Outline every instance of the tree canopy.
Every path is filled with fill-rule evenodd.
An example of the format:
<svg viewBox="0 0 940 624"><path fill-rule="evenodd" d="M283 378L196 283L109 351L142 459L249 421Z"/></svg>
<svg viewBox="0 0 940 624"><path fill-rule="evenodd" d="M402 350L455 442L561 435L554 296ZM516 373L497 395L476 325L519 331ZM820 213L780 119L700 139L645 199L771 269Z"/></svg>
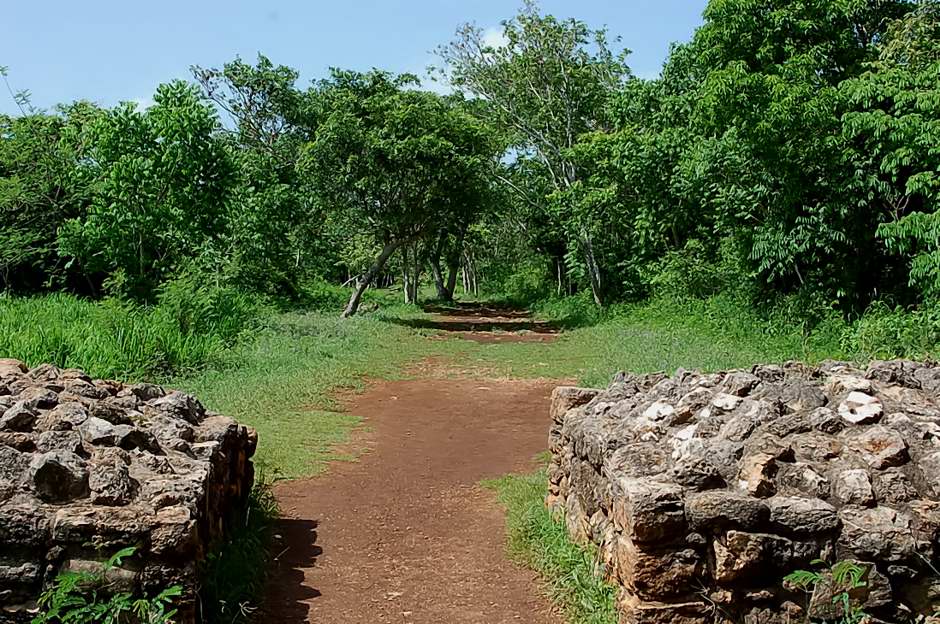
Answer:
<svg viewBox="0 0 940 624"><path fill-rule="evenodd" d="M439 50L439 75L453 95L423 91L415 75L338 70L303 87L297 71L260 55L254 64L238 59L217 68L192 67L194 81L163 84L146 111L127 103L108 109L80 101L43 113L25 105L21 115L0 118L0 289L16 293L62 288L91 296L116 295L147 301L176 276L191 272L261 295L297 298L311 279L356 286L344 314L355 314L364 289L377 284L399 284L408 300L416 300L422 275L431 275L438 298L451 299L460 281L468 291L523 291L534 298L583 292L598 304L666 293L690 298L725 293L753 306L795 305L810 316L822 309L857 315L874 301L903 306L933 305L940 291L940 4L935 0L711 0L692 39L673 46L658 78L634 78L619 39L576 18L554 17L530 0L504 22L497 41L473 24L464 25Z"/></svg>

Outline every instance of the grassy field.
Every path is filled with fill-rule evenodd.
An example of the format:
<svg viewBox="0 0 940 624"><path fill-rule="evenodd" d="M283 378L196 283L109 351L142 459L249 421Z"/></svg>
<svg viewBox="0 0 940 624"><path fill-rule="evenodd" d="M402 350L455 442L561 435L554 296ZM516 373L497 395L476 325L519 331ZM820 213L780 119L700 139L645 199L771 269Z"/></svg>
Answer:
<svg viewBox="0 0 940 624"><path fill-rule="evenodd" d="M606 314L571 322L571 318L579 314L578 310L541 314L544 318L557 322L560 326L575 325L552 342L504 343L473 344L456 351L453 355L461 364L502 376L568 379L590 386L605 386L618 370L636 372L672 371L680 367L711 371L732 368L748 367L758 362L782 362L790 360L817 362L825 358L849 358L835 334L824 331L804 335L799 328L784 328L751 315L701 303L697 306L660 301L636 306L624 306Z"/></svg>
<svg viewBox="0 0 940 624"><path fill-rule="evenodd" d="M602 387L617 370L644 372L681 367L711 369L748 366L759 361L812 360L842 356L838 341L824 334L805 336L798 330L783 331L755 317L723 308L656 303L622 308L599 316L590 309L564 303L542 307L542 315L570 329L549 343L475 343L444 335L428 341L430 331L408 328L407 321L424 316L417 308L401 305L392 293L369 294L379 310L343 322L334 311L275 312L271 309L254 310L245 301L223 301L214 293L185 305L168 298L146 309L110 301L95 303L64 295L0 301L0 357L17 357L32 365L48 361L62 366L83 368L95 377L154 380L192 392L209 407L257 428L262 439L258 458L273 474L293 478L318 474L329 459L345 457L337 452L359 421L336 405L336 395L362 387L364 379L402 375L409 365L434 355L461 369L489 376L570 380ZM343 292L320 293L334 308Z"/></svg>

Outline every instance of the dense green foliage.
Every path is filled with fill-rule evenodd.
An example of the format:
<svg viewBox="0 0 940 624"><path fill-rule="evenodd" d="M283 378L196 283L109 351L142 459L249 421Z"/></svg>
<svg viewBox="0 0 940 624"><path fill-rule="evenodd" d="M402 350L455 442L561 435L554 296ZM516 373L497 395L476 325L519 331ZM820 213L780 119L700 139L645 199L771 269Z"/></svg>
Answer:
<svg viewBox="0 0 940 624"><path fill-rule="evenodd" d="M400 283L407 302L416 300L423 273L433 276L439 298L451 299L461 280L466 291L510 292L531 300L588 291L597 305L657 296L704 299L721 293L763 313L786 308L797 323L825 321L832 312L858 319L869 307L932 310L940 290L940 44L940 9L936 0L711 0L691 41L674 45L658 79L633 78L617 39L578 20L544 15L532 0L504 24L501 41L495 42L474 25L461 26L452 42L440 47L440 75L459 91L447 97L420 90L415 76L338 70L302 89L296 71L260 56L254 65L237 59L219 69L193 68L194 82L162 85L146 111L127 104L106 110L83 101L42 113L20 97L23 115L0 119L0 288L13 294L63 290L91 297L116 296L152 305L165 284L186 273L217 287L298 301L310 280L355 284L345 314L354 314L366 287Z"/></svg>
<svg viewBox="0 0 940 624"><path fill-rule="evenodd" d="M487 119L508 132L518 125L531 133L515 132L516 159L509 166L516 213L525 215L511 231L493 231L480 242L485 249L515 236L516 267L535 274L536 285L557 281L558 293L601 285L603 299L645 297L652 293L704 298L722 291L736 296L742 304L764 308L795 299L799 319L834 309L853 316L878 299L890 305L933 305L939 265L935 216L938 201L940 77L936 43L940 13L935 2L869 2L713 0L704 13L704 23L690 42L675 46L658 80L624 79L619 58L608 50L604 37L579 22L540 16L531 4L505 26L506 47L487 51L481 31L465 29L443 55L454 65L457 83L495 103ZM588 81L564 68L606 68L598 75L620 77L620 82L608 82L605 104L572 112L561 104ZM533 49L548 48L555 81L543 80L539 73L527 84ZM574 113L580 133L570 146L551 134L572 126L563 113ZM564 164L569 179L559 187L554 157ZM594 246L591 259L582 252L587 231ZM550 158L544 154L543 139L557 148ZM500 90L497 77L516 86ZM601 278L594 280L591 262L597 263ZM507 110L523 120L507 119ZM578 76L572 86L563 79Z"/></svg>

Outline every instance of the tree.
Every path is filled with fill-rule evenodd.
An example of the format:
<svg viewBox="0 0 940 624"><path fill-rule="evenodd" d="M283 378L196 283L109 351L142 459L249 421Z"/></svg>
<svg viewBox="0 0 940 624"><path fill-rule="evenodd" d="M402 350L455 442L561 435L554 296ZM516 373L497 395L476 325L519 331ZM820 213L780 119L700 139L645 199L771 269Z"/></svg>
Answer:
<svg viewBox="0 0 940 624"><path fill-rule="evenodd" d="M337 259L326 247L324 210L298 170L302 148L313 135L316 122L306 112L306 95L296 88L298 73L289 67L273 64L266 56L260 55L253 66L239 59L225 64L221 69L193 67L192 72L204 93L228 118L227 130L228 144L239 173L239 180L230 218L236 223L230 230L231 240L226 241L228 265L226 269L235 281L259 291L272 291L277 294L294 294L303 276L318 275L331 270Z"/></svg>
<svg viewBox="0 0 940 624"><path fill-rule="evenodd" d="M382 249L360 277L343 315L347 317L356 314L362 295L395 252L419 239L474 202L484 166L491 157L489 137L479 122L450 100L431 93L406 89L417 81L412 75L395 76L377 71L366 74L336 70L330 79L317 84L315 96L319 124L312 142L306 148L302 169L319 196L340 216L351 232L368 232Z"/></svg>
<svg viewBox="0 0 940 624"><path fill-rule="evenodd" d="M88 178L91 191L86 214L67 221L58 232L61 253L79 264L87 274L106 274L111 291L146 300L153 298L155 288L185 260L196 256L226 231L226 214L233 188L235 171L230 155L216 134L220 124L213 108L203 101L196 87L179 81L158 87L154 105L142 113L130 102L104 112L82 127L89 145L78 166L78 175Z"/></svg>
<svg viewBox="0 0 940 624"><path fill-rule="evenodd" d="M52 114L30 111L19 117L0 116L0 289L7 290L33 291L49 287L76 286L77 275L60 259L56 233L67 220L82 217L87 206L89 187L87 178L79 174L78 164L87 147L82 131L83 126L102 114L101 110L87 103L80 103L63 108Z"/></svg>
<svg viewBox="0 0 940 624"><path fill-rule="evenodd" d="M559 20L549 15L542 16L535 1L527 0L519 13L512 19L503 23L503 45L491 45L481 29L471 24L462 26L453 42L439 50L439 54L450 69L449 79L457 87L485 100L490 120L505 133L510 151L517 158L532 157L543 167L555 192L567 192L579 179L579 170L570 152L581 134L600 129L603 121L599 114L611 92L619 88L629 75L624 53L611 51L605 30L593 30L577 19ZM591 226L582 219L567 220L566 206L562 205L557 213L570 231L573 244L580 249L596 304L602 303L603 282L595 251ZM526 192L503 175L501 180L519 193ZM546 197L528 199L546 205Z"/></svg>
<svg viewBox="0 0 940 624"><path fill-rule="evenodd" d="M860 173L861 190L870 198L880 222L877 232L890 252L910 261L910 284L919 288L932 299L940 295L940 147L940 2L923 2L904 17L892 23L881 43L879 57L864 75L843 84L842 90L854 109L843 117L845 135L852 141L853 149L846 151L849 164Z"/></svg>

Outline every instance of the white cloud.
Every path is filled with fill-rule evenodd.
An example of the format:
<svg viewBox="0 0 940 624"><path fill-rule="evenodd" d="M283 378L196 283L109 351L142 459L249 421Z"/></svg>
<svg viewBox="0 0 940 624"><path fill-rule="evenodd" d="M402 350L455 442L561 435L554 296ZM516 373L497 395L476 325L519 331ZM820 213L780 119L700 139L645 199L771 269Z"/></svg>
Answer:
<svg viewBox="0 0 940 624"><path fill-rule="evenodd" d="M502 27L490 27L483 32L483 41L484 45L496 49L507 46L509 42L505 35Z"/></svg>

